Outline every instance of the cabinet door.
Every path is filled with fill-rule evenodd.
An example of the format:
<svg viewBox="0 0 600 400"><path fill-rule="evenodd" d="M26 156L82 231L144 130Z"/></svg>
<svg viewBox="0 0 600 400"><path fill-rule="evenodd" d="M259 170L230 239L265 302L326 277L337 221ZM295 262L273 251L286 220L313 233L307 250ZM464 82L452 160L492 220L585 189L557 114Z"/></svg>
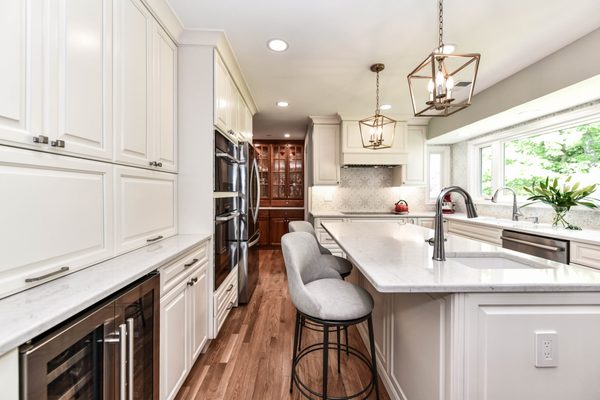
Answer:
<svg viewBox="0 0 600 400"><path fill-rule="evenodd" d="M409 126L407 139L408 161L406 168L406 173L405 184L410 185L425 185L427 181L426 145L426 127L422 126Z"/></svg>
<svg viewBox="0 0 600 400"><path fill-rule="evenodd" d="M219 54L215 51L214 56L215 60L214 83L215 86L214 91L214 125L216 126L224 132L226 132L228 128L228 119L227 115L228 105L228 72Z"/></svg>
<svg viewBox="0 0 600 400"><path fill-rule="evenodd" d="M115 64L114 87L115 92L114 115L115 145L115 159L119 161L144 166L148 166L151 154L151 132L152 110L150 85L151 79L152 42L150 33L152 25L151 17L146 9L139 0L121 0L115 2L115 11L114 28L115 32L114 49Z"/></svg>
<svg viewBox="0 0 600 400"><path fill-rule="evenodd" d="M136 168L117 166L116 171L115 207L116 213L116 249L119 254L149 244L176 233L176 196L177 190L175 174L147 170Z"/></svg>
<svg viewBox="0 0 600 400"><path fill-rule="evenodd" d="M387 319L388 309L388 302L389 298L384 294L377 291L368 281L364 276L361 276L361 286L370 293L374 301L374 308L372 314L373 325L375 345L378 360L381 364L383 368L387 370L388 366L388 337L389 323Z"/></svg>
<svg viewBox="0 0 600 400"><path fill-rule="evenodd" d="M176 123L176 82L177 60L177 49L175 45L165 32L160 27L155 26L154 40L155 42L154 59L155 77L155 129L153 137L154 141L154 153L152 160L160 163L162 170L176 171L177 136Z"/></svg>
<svg viewBox="0 0 600 400"><path fill-rule="evenodd" d="M45 115L49 124L47 132L50 137L51 151L81 155L104 159L112 159L112 128L111 124L112 110L112 0L58 0L54 6L50 7L50 30L49 69L47 86L51 95L48 100ZM65 144L57 144L56 139L63 140ZM53 38L57 40L57 44L52 43Z"/></svg>
<svg viewBox="0 0 600 400"><path fill-rule="evenodd" d="M260 235L260 239L259 244L262 245L269 245L270 243L270 228L269 219L268 217L266 218L259 218L258 225L259 225Z"/></svg>
<svg viewBox="0 0 600 400"><path fill-rule="evenodd" d="M190 315L190 324L191 328L190 333L190 345L191 343L190 355L192 362L199 356L208 338L208 321L209 316L208 311L208 301L209 291L207 270L208 272L208 262L207 262L197 270L197 272L191 274L189 278L193 280L193 285L189 287L188 292Z"/></svg>
<svg viewBox="0 0 600 400"><path fill-rule="evenodd" d="M60 272L64 268L69 272L113 256L113 227L112 184L113 168L110 164L9 147L0 147L0 185L2 192L0 199L0 220L3 227L0 231L0 242L3 246L0 267L0 296L48 281L43 279L26 282L26 280L54 273L48 279L65 274Z"/></svg>
<svg viewBox="0 0 600 400"><path fill-rule="evenodd" d="M178 390L183 383L190 369L188 352L186 350L186 336L190 329L187 316L189 312L186 299L187 285L187 281L184 281L175 288L161 300L160 313L160 328L161 332L160 337L160 399L167 400L173 399L176 395Z"/></svg>
<svg viewBox="0 0 600 400"><path fill-rule="evenodd" d="M312 139L313 147L313 185L335 185L339 184L340 175L339 146L340 141L339 134L339 125L315 125L313 129Z"/></svg>
<svg viewBox="0 0 600 400"><path fill-rule="evenodd" d="M392 135L394 136L392 147L385 149L380 149L375 152L371 149L364 149L361 138L361 134L358 121L343 121L342 126L342 152L349 153L373 155L380 158L382 154L392 154L405 153L407 150L407 127L406 123L401 121L397 122L394 129L391 124L384 127L384 138L388 138L391 139Z"/></svg>
<svg viewBox="0 0 600 400"><path fill-rule="evenodd" d="M41 117L41 106L43 90L41 86L42 68L41 29L43 25L42 8L38 2L32 2L28 0L12 0L0 2L0 50L3 60L0 65L0 141L37 148L44 148L48 146L34 144L33 136L42 134Z"/></svg>
<svg viewBox="0 0 600 400"><path fill-rule="evenodd" d="M269 229L270 233L270 245L279 245L281 242L281 238L284 234L288 233L288 223L287 219L283 218L270 218L270 225Z"/></svg>

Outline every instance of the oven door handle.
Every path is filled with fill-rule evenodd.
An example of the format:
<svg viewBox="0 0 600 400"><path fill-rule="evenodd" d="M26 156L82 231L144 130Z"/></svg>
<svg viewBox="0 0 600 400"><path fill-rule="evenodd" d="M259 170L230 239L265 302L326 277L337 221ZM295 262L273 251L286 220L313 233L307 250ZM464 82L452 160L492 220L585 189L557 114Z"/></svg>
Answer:
<svg viewBox="0 0 600 400"><path fill-rule="evenodd" d="M549 251L556 252L560 252L565 251L565 248L553 246L549 246L522 240L511 238L512 237L501 236L501 239L504 240L512 242L526 245L538 248Z"/></svg>
<svg viewBox="0 0 600 400"><path fill-rule="evenodd" d="M239 160L227 153L223 152L219 152L215 153L215 155L217 158L223 158L230 162L235 164L239 164L240 162Z"/></svg>
<svg viewBox="0 0 600 400"><path fill-rule="evenodd" d="M127 337L128 357L127 361L128 379L128 400L134 400L134 319L129 317L126 321L127 329Z"/></svg>
<svg viewBox="0 0 600 400"><path fill-rule="evenodd" d="M224 216L219 216L214 219L218 222L226 222L234 219L240 216L240 212L236 211Z"/></svg>
<svg viewBox="0 0 600 400"><path fill-rule="evenodd" d="M126 361L127 353L127 329L126 324L120 324L119 327L119 351L120 355L119 360L120 363L119 368L119 378L120 384L119 388L120 400L127 400L127 360Z"/></svg>

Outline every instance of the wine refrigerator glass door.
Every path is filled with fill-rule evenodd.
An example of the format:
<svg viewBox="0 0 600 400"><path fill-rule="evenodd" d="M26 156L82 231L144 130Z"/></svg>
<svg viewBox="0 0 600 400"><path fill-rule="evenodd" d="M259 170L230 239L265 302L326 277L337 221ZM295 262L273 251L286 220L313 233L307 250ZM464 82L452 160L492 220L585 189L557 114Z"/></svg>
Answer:
<svg viewBox="0 0 600 400"><path fill-rule="evenodd" d="M21 385L22 399L56 400L61 399L114 399L114 347L119 345L119 337L115 335L114 312L114 304L110 303L86 316L21 347Z"/></svg>
<svg viewBox="0 0 600 400"><path fill-rule="evenodd" d="M124 332L127 342L125 350L116 354L117 364L125 367L125 370L119 368L118 391L118 398L130 400L158 400L159 371L158 367L159 357L159 276L156 275L149 279L129 290L115 300L115 323L119 332Z"/></svg>

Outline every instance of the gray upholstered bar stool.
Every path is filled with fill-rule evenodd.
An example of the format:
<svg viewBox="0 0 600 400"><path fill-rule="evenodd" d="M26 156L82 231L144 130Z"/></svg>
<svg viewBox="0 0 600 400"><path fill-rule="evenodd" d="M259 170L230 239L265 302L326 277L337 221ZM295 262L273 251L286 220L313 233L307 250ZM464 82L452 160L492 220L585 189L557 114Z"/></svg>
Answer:
<svg viewBox="0 0 600 400"><path fill-rule="evenodd" d="M341 275L343 279L350 275L352 268L352 264L347 260L342 257L332 255L330 250L322 246L319 242L312 224L306 221L291 221L289 224L289 232L306 232L311 234L315 239L321 254L329 256L322 259L322 265L326 265L335 270Z"/></svg>
<svg viewBox="0 0 600 400"><path fill-rule="evenodd" d="M367 291L357 286L339 279L324 278L321 271L328 270L319 264L320 256L312 235L306 232L287 233L282 238L282 246L287 275L289 290L292 301L297 310L295 328L290 389L291 394L294 384L305 398L340 399L366 398L375 388L376 398L379 399L379 391L377 381L377 372L371 313L374 305L373 299ZM371 358L353 347L349 347L350 355L356 357L371 370L371 379L367 385L358 392L344 397L328 397L328 350L336 350L335 345L330 345L329 340L330 328L346 327L367 321ZM322 351L322 362L323 376L321 393L311 389L301 380L296 371L296 367L305 356L316 351ZM298 350L299 333L302 318L323 326L323 341ZM338 363L339 361L339 341L338 343Z"/></svg>

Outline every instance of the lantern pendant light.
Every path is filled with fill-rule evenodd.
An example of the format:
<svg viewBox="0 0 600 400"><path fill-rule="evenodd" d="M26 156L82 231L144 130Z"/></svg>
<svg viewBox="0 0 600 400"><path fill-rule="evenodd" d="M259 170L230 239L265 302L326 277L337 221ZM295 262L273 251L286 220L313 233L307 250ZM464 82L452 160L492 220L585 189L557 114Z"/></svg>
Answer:
<svg viewBox="0 0 600 400"><path fill-rule="evenodd" d="M393 144L395 131L396 121L390 118L380 114L379 95L379 73L384 70L385 65L381 63L376 63L369 68L376 73L376 109L374 115L359 121L359 126L362 144L364 148L375 150L390 148Z"/></svg>
<svg viewBox="0 0 600 400"><path fill-rule="evenodd" d="M420 64L407 76L412 103L415 116L433 117L440 116L445 117L453 114L469 106L471 102L481 55L477 53L463 54L453 54L454 45L443 44L443 0L438 0L439 11L438 28L439 38L438 47Z"/></svg>

